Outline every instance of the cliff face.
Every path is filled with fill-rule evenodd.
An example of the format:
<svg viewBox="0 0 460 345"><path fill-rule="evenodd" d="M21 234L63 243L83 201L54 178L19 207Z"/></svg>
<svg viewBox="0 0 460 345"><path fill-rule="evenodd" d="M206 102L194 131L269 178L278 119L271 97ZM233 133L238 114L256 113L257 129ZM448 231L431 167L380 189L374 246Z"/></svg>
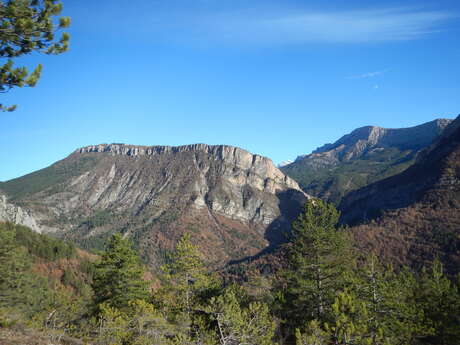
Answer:
<svg viewBox="0 0 460 345"><path fill-rule="evenodd" d="M37 224L36 220L32 214L24 209L9 202L6 196L0 193L0 222L10 222L26 226L37 232L41 231L40 227Z"/></svg>
<svg viewBox="0 0 460 345"><path fill-rule="evenodd" d="M371 183L399 173L412 165L418 152L429 145L446 127L452 120L438 119L415 127L396 129L389 129L372 126L359 128L341 138L333 144L327 144L317 149L310 154L298 157L295 162L281 168L283 172L295 179L307 193L338 203L344 195L353 190L367 185Z"/></svg>
<svg viewBox="0 0 460 345"><path fill-rule="evenodd" d="M221 262L253 254L269 245L282 240L282 232L287 230L292 219L299 210L306 197L297 184L274 166L271 160L234 147L226 146L190 145L177 147L159 146L150 147L116 144L85 147L77 150L67 158L44 170L4 184L3 188L9 191L12 197L39 216L38 226L41 230L70 238L88 247L98 247L105 237L115 231L121 231L138 243L144 256L154 265L184 232L191 232L194 239L207 254L210 261ZM30 180L42 181L43 188L37 188L37 182L31 193L17 187L27 185ZM54 176L54 182L40 176Z"/></svg>
<svg viewBox="0 0 460 345"><path fill-rule="evenodd" d="M449 125L440 137L418 155L416 163L404 172L350 193L345 197L340 206L343 222L358 224L353 229L360 244L365 248L375 250L379 255L387 257L398 263L418 263L431 260L436 256L440 256L451 272L457 272L460 261L460 117Z"/></svg>

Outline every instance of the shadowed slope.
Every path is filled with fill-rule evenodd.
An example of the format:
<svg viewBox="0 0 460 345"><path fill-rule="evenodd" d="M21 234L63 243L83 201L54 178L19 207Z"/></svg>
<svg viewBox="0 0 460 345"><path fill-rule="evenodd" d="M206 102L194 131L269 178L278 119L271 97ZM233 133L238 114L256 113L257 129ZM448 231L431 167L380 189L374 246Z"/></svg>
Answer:
<svg viewBox="0 0 460 345"><path fill-rule="evenodd" d="M352 228L361 247L374 250L380 255L398 263L406 263L417 265L431 260L439 255L451 272L458 272L460 260L460 117L455 120L435 142L420 154L415 164L404 172L351 193L341 202L342 222L360 224Z"/></svg>

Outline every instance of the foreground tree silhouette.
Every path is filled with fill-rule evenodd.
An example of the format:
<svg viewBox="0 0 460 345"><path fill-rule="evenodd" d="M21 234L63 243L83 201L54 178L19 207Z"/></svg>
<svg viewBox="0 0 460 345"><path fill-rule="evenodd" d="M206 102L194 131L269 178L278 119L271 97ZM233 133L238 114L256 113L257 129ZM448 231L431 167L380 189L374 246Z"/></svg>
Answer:
<svg viewBox="0 0 460 345"><path fill-rule="evenodd" d="M92 285L95 296L95 303L98 308L102 304L122 310L129 308L131 303L138 300L147 300L150 296L147 282L143 279L144 273L139 257L129 241L125 239L119 234L115 234L109 240L101 259L95 266L94 280Z"/></svg>
<svg viewBox="0 0 460 345"><path fill-rule="evenodd" d="M0 68L0 93L4 93L15 87L35 86L40 76L42 69L41 63L30 73L26 67L14 67L13 59L34 52L49 54L59 54L65 52L68 48L70 35L64 32L58 39L55 35L58 29L67 28L70 24L70 18L66 17L55 18L62 12L62 3L57 0L1 0L0 5L0 57L8 60ZM0 103L0 111L13 111L17 106L6 106Z"/></svg>

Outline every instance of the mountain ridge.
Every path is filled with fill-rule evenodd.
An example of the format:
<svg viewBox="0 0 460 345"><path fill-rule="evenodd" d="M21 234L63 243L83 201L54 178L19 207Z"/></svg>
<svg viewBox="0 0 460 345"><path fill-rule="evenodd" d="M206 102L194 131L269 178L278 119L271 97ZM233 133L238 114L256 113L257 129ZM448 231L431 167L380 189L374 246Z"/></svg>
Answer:
<svg viewBox="0 0 460 345"><path fill-rule="evenodd" d="M414 146L417 147L424 147L429 144L430 144L433 138L432 132L437 131L441 133L443 129L447 127L452 121L451 119L441 118L440 118L415 126L400 128L386 128L378 126L365 126L357 128L350 133L343 136L335 142L331 144L326 144L312 151L312 154L321 153L335 149L341 145L346 144L344 145L356 144L362 140L369 142L370 146L374 146L379 145L383 147L388 146L396 146L402 144L408 147ZM411 136L416 138L414 140L408 140Z"/></svg>
<svg viewBox="0 0 460 345"><path fill-rule="evenodd" d="M42 170L2 184L3 191L8 193L14 202L32 214L44 232L71 239L87 248L98 247L112 232L120 232L135 239L147 261L156 267L160 262L165 250L169 250L184 232L193 232L195 241L199 242L211 261L223 262L253 254L275 243L282 241L284 233L308 196L303 192L295 181L285 175L273 164L272 160L232 146L196 144L177 147L163 146L146 146L115 144L103 144L83 147L76 150L66 158Z"/></svg>
<svg viewBox="0 0 460 345"><path fill-rule="evenodd" d="M368 209L374 208L380 210L401 208L407 205L418 201L422 192L431 188L438 187L443 188L443 184L448 182L439 179L443 172L444 166L443 160L458 146L457 138L460 126L460 116L446 128L447 133L443 134L435 140L432 144L421 151L416 160L415 164L402 173L374 183L358 190L352 192L346 196L340 206L344 213L343 221L350 222L353 218L360 219L366 219L369 213ZM378 206L375 204L378 199ZM404 183L404 187L399 186Z"/></svg>
<svg viewBox="0 0 460 345"><path fill-rule="evenodd" d="M280 168L283 172L296 180L307 193L338 204L344 195L351 191L359 188L386 177L391 176L403 171L415 162L415 158L420 150L430 145L432 141L442 133L452 120L446 119L437 119L420 125L406 128L390 129L374 126L359 127L350 133L343 136L334 143L321 146L308 155L299 156L293 163Z"/></svg>
<svg viewBox="0 0 460 345"><path fill-rule="evenodd" d="M414 165L403 172L350 193L345 197L340 205L342 213L342 222L352 225L352 230L362 250L375 252L380 256L396 264L409 264L416 266L432 261L437 257L442 260L447 270L453 274L458 273L460 261L460 115L446 129L431 145L421 151Z"/></svg>

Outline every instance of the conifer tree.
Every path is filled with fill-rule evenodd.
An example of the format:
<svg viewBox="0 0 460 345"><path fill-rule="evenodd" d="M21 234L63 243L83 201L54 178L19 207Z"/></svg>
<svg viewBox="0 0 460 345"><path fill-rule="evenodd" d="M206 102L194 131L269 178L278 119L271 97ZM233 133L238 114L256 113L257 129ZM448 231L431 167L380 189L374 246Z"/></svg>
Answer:
<svg viewBox="0 0 460 345"><path fill-rule="evenodd" d="M25 290L27 287L25 274L27 274L31 264L26 255L25 249L18 246L15 240L15 231L12 225L5 229L0 231L0 307L11 306L22 304L22 300L25 295Z"/></svg>
<svg viewBox="0 0 460 345"><path fill-rule="evenodd" d="M220 296L212 298L210 302L210 311L216 324L216 331L219 344L224 345L272 345L273 341L275 326L266 304L259 302L252 302L245 308L237 298L237 289L229 286Z"/></svg>
<svg viewBox="0 0 460 345"><path fill-rule="evenodd" d="M331 337L330 333L324 330L317 320L313 320L308 323L304 333L301 332L299 328L295 328L295 345L329 345Z"/></svg>
<svg viewBox="0 0 460 345"><path fill-rule="evenodd" d="M177 332L182 332L184 337L190 338L197 333L195 322L195 312L204 308L203 304L207 303L207 294L217 289L217 279L208 272L202 259L197 247L192 243L189 235L185 234L177 243L174 251L169 255L168 262L162 267L163 275L161 276L162 284L162 288L156 292L154 297L156 302L157 307L164 310L169 320L178 326Z"/></svg>
<svg viewBox="0 0 460 345"><path fill-rule="evenodd" d="M332 306L332 315L331 322L325 324L326 330L330 332L332 343L338 345L366 344L368 314L365 304L361 301L350 291L342 291L344 292L339 292Z"/></svg>
<svg viewBox="0 0 460 345"><path fill-rule="evenodd" d="M95 304L98 306L104 304L112 308L122 309L121 310L129 308L131 302L138 300L146 300L150 297L148 283L143 279L144 271L137 253L133 248L130 241L122 238L121 234L114 234L108 241L104 252L101 259L95 266L94 276L92 285L95 297Z"/></svg>
<svg viewBox="0 0 460 345"><path fill-rule="evenodd" d="M341 291L346 283L347 277L353 264L353 258L349 234L343 229L337 227L339 213L333 205L319 200L307 202L303 212L293 224L292 238L288 256L289 267L284 277L284 284L280 299L282 306L281 314L287 325L291 330L300 327L304 327L308 321L316 319L321 324L330 320L332 307L337 292Z"/></svg>
<svg viewBox="0 0 460 345"><path fill-rule="evenodd" d="M409 343L418 335L424 332L421 327L420 323L422 315L414 303L413 294L416 287L416 282L414 274L403 268L399 273L395 272L391 266L382 266L375 255L370 255L365 259L363 264L359 269L353 283L354 292L365 305L367 314L368 315L366 324L368 333L365 337L366 341L372 345L383 345L390 344Z"/></svg>
<svg viewBox="0 0 460 345"><path fill-rule="evenodd" d="M0 307L18 313L17 317L30 317L44 312L55 302L52 294L45 279L32 272L31 267L32 263L26 249L18 244L15 239L16 229L16 225L9 223L3 223L0 228Z"/></svg>
<svg viewBox="0 0 460 345"><path fill-rule="evenodd" d="M443 265L439 260L435 260L430 270L423 270L420 279L419 286L417 287L415 299L416 307L421 309L424 314L423 324L429 331L427 335L423 339L423 343L427 344L448 345L453 345L460 344L460 293L457 285L449 280L443 271Z"/></svg>
<svg viewBox="0 0 460 345"><path fill-rule="evenodd" d="M212 282L212 278L208 273L197 247L192 243L189 235L185 234L177 243L175 249L169 256L168 263L162 266L163 275L162 278L164 282L165 289L174 295L176 308L180 309L186 313L190 313L194 304L198 302L197 300L198 296L203 290L207 289Z"/></svg>
<svg viewBox="0 0 460 345"><path fill-rule="evenodd" d="M55 19L62 11L62 3L57 0L2 0L0 3L0 57L8 60L4 64L0 66L0 93L4 93L15 87L35 86L40 76L42 69L42 65L38 65L30 74L26 67L14 67L13 63L13 59L34 52L49 54L59 54L65 52L68 48L69 40L69 36L66 32L56 39L56 30L70 26L70 19L67 17L59 17L56 24ZM0 103L0 110L12 111L16 106L5 106Z"/></svg>

